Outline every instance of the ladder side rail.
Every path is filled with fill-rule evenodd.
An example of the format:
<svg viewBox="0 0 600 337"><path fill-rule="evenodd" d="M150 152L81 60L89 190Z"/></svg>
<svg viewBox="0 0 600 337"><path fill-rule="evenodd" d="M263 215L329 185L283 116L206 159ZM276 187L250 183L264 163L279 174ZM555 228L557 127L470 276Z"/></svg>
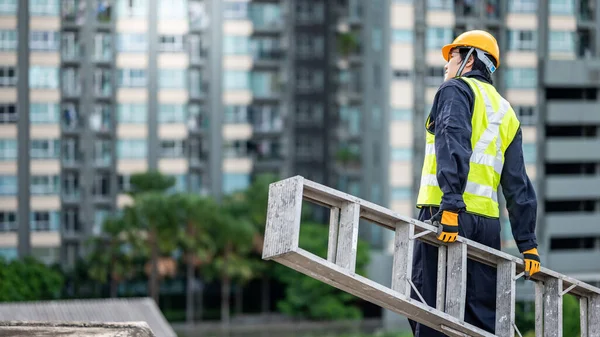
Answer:
<svg viewBox="0 0 600 337"><path fill-rule="evenodd" d="M506 261L499 263L497 270L496 308L496 315L495 334L501 336L514 337L515 333L513 324L515 323L515 305L516 289L515 282L516 266L515 262L509 261Z"/></svg>

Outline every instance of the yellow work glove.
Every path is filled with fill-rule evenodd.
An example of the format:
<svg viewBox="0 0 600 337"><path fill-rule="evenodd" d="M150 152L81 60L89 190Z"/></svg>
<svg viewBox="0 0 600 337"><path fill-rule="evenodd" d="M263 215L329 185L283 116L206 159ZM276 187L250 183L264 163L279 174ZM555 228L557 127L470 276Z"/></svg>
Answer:
<svg viewBox="0 0 600 337"><path fill-rule="evenodd" d="M444 242L451 243L456 241L458 236L459 228L458 217L458 213L446 210L440 211L434 215L431 219L432 224L438 226L438 232L437 239Z"/></svg>
<svg viewBox="0 0 600 337"><path fill-rule="evenodd" d="M540 271L540 260L537 248L533 248L524 252L523 251L523 256L525 267L525 278L528 279L536 273Z"/></svg>

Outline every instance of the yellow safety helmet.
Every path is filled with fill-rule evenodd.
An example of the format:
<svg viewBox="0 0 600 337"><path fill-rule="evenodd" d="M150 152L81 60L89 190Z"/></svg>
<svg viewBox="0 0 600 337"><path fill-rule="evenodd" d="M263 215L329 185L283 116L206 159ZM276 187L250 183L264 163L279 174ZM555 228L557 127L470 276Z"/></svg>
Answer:
<svg viewBox="0 0 600 337"><path fill-rule="evenodd" d="M500 53L498 44L495 38L488 32L481 30L473 30L462 33L450 44L445 45L442 49L443 58L447 61L449 61L449 54L452 49L458 47L473 47L489 54L495 58L496 62L496 69L500 64Z"/></svg>

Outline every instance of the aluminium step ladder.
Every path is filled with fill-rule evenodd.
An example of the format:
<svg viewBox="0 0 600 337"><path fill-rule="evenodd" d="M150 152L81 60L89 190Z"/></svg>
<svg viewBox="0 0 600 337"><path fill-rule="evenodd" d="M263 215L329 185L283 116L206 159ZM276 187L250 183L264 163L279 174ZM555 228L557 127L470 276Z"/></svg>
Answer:
<svg viewBox="0 0 600 337"><path fill-rule="evenodd" d="M428 326L449 336L515 336L515 331L521 335L515 324L515 281L524 275L524 268L522 259L461 237L454 243L446 244L437 240L435 234L437 227L396 213L383 207L303 178L296 176L270 184L269 189L267 219L262 259L275 261L330 285ZM600 337L600 289L543 267L531 279L535 284L535 337L562 337L562 296L569 292L580 299L581 337ZM355 273L355 269L359 222L361 218L395 231L395 238L391 289ZM467 258L496 267L498 272L495 335L464 322L466 289ZM435 307L428 306L419 294L420 300L411 299L411 270L414 240L418 239L439 247L438 267L437 302ZM304 200L330 208L328 251L326 260L300 248L299 241L302 200Z"/></svg>

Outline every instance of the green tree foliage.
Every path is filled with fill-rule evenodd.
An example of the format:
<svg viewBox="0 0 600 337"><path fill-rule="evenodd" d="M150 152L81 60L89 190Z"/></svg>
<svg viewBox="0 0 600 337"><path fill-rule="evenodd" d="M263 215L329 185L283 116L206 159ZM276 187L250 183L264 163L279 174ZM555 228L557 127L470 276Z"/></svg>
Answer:
<svg viewBox="0 0 600 337"><path fill-rule="evenodd" d="M287 315L314 319L358 319L362 317L360 309L352 303L357 300L354 296L284 266L277 264L274 270L274 276L286 286L285 298L278 303L279 310ZM318 256L327 256L328 227L322 224L310 223L302 223L300 237L300 247ZM369 261L368 246L363 240L359 240L358 245L356 265L356 273L364 275L365 269Z"/></svg>
<svg viewBox="0 0 600 337"><path fill-rule="evenodd" d="M8 262L0 257L0 302L26 301L43 300L49 300L58 298L64 282L64 278L60 272L41 263L29 257L22 260L15 260Z"/></svg>
<svg viewBox="0 0 600 337"><path fill-rule="evenodd" d="M131 189L129 192L130 195L134 197L139 194L146 192L165 192L175 184L175 178L164 175L157 171L150 171L142 173L137 173L132 175L130 180L131 184Z"/></svg>
<svg viewBox="0 0 600 337"><path fill-rule="evenodd" d="M103 224L103 235L90 238L87 243L91 249L86 259L89 266L88 273L91 279L95 280L102 283L110 282L110 293L111 297L116 297L119 284L125 280L131 278L134 270L133 254L126 249L128 245L127 234L127 224L124 220L124 218L107 218Z"/></svg>
<svg viewBox="0 0 600 337"><path fill-rule="evenodd" d="M580 335L580 315L578 298L572 295L567 294L563 296L563 336L571 336L575 337ZM517 326L525 337L531 336L535 336L535 308L533 303L529 302L528 303L520 302L516 306L516 313L515 317Z"/></svg>

